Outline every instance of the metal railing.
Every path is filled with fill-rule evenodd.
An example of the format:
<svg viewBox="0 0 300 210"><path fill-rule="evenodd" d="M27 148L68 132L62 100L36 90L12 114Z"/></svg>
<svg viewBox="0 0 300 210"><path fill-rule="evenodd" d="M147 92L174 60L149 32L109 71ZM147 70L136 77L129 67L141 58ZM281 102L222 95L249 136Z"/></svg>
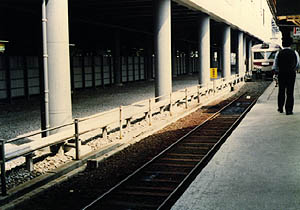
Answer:
<svg viewBox="0 0 300 210"><path fill-rule="evenodd" d="M224 87L230 87L244 79L234 74L229 80L225 81L224 79L214 80L207 84L194 86L176 91L171 93L170 94L144 100L125 106L120 106L117 108L91 116L83 118L75 118L72 122L62 125L44 130L35 132L31 134L7 140L0 139L0 148L1 180L1 184L2 196L7 195L5 162L23 156L29 160L32 158L32 154L37 150L63 143L70 139L74 140L75 156L76 161L80 159L80 151L81 141L80 136L98 129L102 129L102 138L107 138L108 128L110 125L115 124L119 131L119 138L123 139L123 126L131 120L138 116L141 116L147 120L149 125L151 127L153 114L159 112L163 112L166 107L168 107L167 111L172 116L174 105L178 103L183 103L186 110L188 107L188 100L193 101L195 98L199 104L201 101L201 96L209 94L211 92L215 93L216 92ZM64 133L64 135L55 136L55 134L40 139L40 144L32 148L22 149L14 154L6 154L5 149L5 144L15 142L19 140L27 138L41 134L41 133L54 131L59 129L63 129L58 134ZM74 125L74 129L68 129L66 128ZM108 117L109 120L104 120L105 116ZM48 141L46 140L52 138L56 139ZM80 124L83 131L80 131Z"/></svg>

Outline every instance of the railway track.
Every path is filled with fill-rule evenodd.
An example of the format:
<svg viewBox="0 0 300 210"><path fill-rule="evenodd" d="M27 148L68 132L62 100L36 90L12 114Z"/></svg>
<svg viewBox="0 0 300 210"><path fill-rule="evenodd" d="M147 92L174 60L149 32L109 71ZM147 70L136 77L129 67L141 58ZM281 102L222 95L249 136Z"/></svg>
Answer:
<svg viewBox="0 0 300 210"><path fill-rule="evenodd" d="M204 167L222 144L245 115L256 102L256 97L250 97L244 94L225 106L217 110L210 111L215 113L209 118L201 124L194 128L166 149L160 153L118 184L89 204L83 209L112 209L116 210L120 209L169 209Z"/></svg>

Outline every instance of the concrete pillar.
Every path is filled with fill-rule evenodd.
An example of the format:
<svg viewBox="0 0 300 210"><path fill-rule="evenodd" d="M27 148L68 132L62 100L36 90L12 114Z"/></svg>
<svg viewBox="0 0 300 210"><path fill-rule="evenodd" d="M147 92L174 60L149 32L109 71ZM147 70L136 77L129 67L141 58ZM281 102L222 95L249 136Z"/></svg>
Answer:
<svg viewBox="0 0 300 210"><path fill-rule="evenodd" d="M248 69L250 73L252 69L252 63L251 65L252 57L251 49L252 47L252 40L249 40L248 45Z"/></svg>
<svg viewBox="0 0 300 210"><path fill-rule="evenodd" d="M114 54L114 64L113 62L114 68L114 84L117 85L121 85L121 62L120 43L120 31L121 30L117 29L114 32L114 39L115 37L113 56Z"/></svg>
<svg viewBox="0 0 300 210"><path fill-rule="evenodd" d="M70 78L69 42L68 17L68 0L48 0L47 5L47 36L48 52L49 82L49 118L50 126L52 127L68 123L72 120L72 112Z"/></svg>
<svg viewBox="0 0 300 210"><path fill-rule="evenodd" d="M244 43L243 32L240 32L239 30L238 35L238 72L239 76L243 76L245 72L244 71L244 66L245 68L244 61Z"/></svg>
<svg viewBox="0 0 300 210"><path fill-rule="evenodd" d="M222 47L222 63L223 75L226 80L227 80L230 78L231 74L231 31L230 26L225 25L223 30Z"/></svg>
<svg viewBox="0 0 300 210"><path fill-rule="evenodd" d="M199 84L206 84L211 81L210 80L210 20L209 16L205 15L200 15L198 21L199 44L199 65Z"/></svg>
<svg viewBox="0 0 300 210"><path fill-rule="evenodd" d="M168 96L172 90L172 79L171 56L171 0L154 0L155 9L154 20L155 18L154 27L154 35L155 57L156 55L155 64L156 68L155 81L155 97L164 95Z"/></svg>

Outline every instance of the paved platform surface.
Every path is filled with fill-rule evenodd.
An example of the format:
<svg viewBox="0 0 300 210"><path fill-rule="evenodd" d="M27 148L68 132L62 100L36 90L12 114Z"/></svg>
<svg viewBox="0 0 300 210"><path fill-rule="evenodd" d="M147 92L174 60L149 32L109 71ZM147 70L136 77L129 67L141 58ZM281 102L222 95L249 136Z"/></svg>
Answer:
<svg viewBox="0 0 300 210"><path fill-rule="evenodd" d="M174 210L242 210L246 209L269 210L300 210L300 75L297 75L295 87L295 100L294 113L292 116L277 112L277 97L278 89L275 84L271 84L251 110L209 163L197 177L187 190L171 209Z"/></svg>

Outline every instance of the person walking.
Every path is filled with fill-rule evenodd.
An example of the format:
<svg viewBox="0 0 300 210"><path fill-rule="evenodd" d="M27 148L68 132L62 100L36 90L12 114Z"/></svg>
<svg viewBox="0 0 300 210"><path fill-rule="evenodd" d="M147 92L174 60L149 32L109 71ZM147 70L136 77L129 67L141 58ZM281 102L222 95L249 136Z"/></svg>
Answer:
<svg viewBox="0 0 300 210"><path fill-rule="evenodd" d="M276 53L274 63L272 68L278 75L278 112L283 113L283 109L285 105L286 115L293 115L294 97L294 88L296 76L296 71L300 66L299 60L299 56L298 52L291 49L292 42L292 38L289 38L282 41L283 49Z"/></svg>

